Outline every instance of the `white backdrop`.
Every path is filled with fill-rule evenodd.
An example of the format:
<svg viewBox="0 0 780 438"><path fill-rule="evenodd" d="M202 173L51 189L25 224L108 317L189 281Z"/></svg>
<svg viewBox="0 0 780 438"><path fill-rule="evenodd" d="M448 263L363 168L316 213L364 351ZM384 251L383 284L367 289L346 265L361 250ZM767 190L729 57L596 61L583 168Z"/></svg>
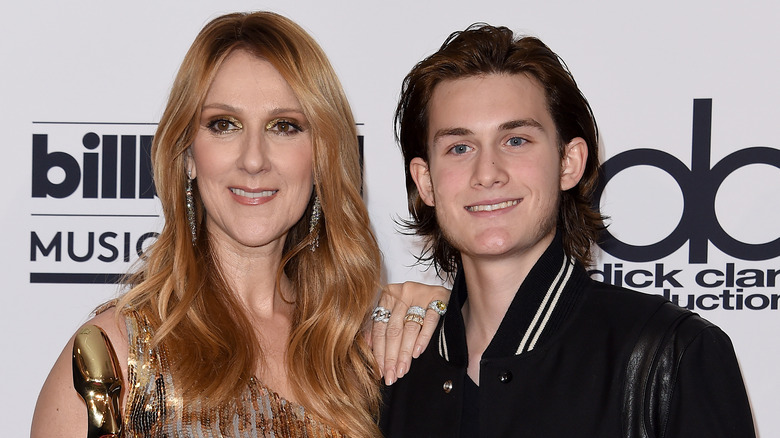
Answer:
<svg viewBox="0 0 780 438"><path fill-rule="evenodd" d="M402 78L415 63L437 49L449 33L481 20L540 37L565 59L592 105L602 133L603 160L637 148L659 151L624 155L637 160L632 168L613 159L612 168L627 166L607 186L601 205L613 221L611 232L621 243L640 247L613 255L604 252L597 265L597 277L630 285L649 293L664 293L721 326L735 343L761 437L779 436L780 351L777 347L780 252L776 241L780 236L780 165L777 134L780 64L778 57L780 6L775 2L662 1L638 6L615 1L593 5L586 2L450 1L325 2L306 0L285 4L257 1L223 1L219 6L200 0L175 5L167 2L17 2L4 5L0 29L0 117L4 129L0 167L3 243L0 260L4 283L0 296L2 421L9 436L27 436L37 393L62 346L97 304L115 295L116 286L77 283L84 279L59 274L110 274L126 272L148 233L159 230L161 222L157 200L144 198L143 146L160 115L176 69L197 31L211 18L228 11L267 9L289 16L313 34L327 52L347 91L365 142L366 201L385 256L386 279L393 282L409 279L435 281L431 274L414 267L415 240L399 235L394 219L406 216L402 161L392 136L392 117ZM697 129L711 133L711 151L701 136L692 147L694 99L711 99L711 128L707 129L707 110L697 106ZM649 251L675 231L674 242ZM646 161L659 157L655 167Z"/></svg>

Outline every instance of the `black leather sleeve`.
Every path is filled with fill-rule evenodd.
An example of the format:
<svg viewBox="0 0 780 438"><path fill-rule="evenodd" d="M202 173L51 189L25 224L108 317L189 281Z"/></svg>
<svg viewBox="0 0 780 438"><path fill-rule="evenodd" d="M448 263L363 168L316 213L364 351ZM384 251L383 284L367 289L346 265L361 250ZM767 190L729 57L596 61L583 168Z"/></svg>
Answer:
<svg viewBox="0 0 780 438"><path fill-rule="evenodd" d="M731 341L723 331L711 324L702 329L695 325L691 327L684 324L679 328L683 332L678 340L680 344L673 347L680 350L676 374L669 406L668 422L663 426L661 437L676 438L674 437L751 438L756 437L752 414L740 370Z"/></svg>
<svg viewBox="0 0 780 438"><path fill-rule="evenodd" d="M716 326L695 314L668 303L660 307L644 328L635 346L627 367L623 398L623 431L626 438L732 437L737 438L755 438L755 431L750 407L733 347L727 335Z"/></svg>

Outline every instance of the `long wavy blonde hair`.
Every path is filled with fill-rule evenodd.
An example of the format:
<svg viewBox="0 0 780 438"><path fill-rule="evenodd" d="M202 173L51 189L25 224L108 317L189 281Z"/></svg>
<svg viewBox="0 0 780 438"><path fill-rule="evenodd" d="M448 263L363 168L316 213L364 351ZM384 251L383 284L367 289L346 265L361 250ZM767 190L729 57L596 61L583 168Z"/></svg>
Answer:
<svg viewBox="0 0 780 438"><path fill-rule="evenodd" d="M208 237L203 206L195 186L198 238L193 246L185 205L186 157L197 130L202 105L218 67L233 50L245 50L271 63L292 87L311 126L315 190L322 207L318 249L310 251L309 217L313 203L311 199L306 213L288 233L277 283L283 273L289 277L295 288L295 308L286 357L287 373L296 397L313 414L350 436L378 436L376 420L379 406L378 371L361 332L379 285L380 254L360 192L361 176L357 135L354 119L342 87L322 49L303 29L285 17L266 12L228 14L214 19L199 33L182 63L154 139L152 159L156 187L166 221L159 238L142 258L140 269L129 277L130 290L118 301L118 308L142 311L155 328L154 345L168 348L173 375L186 403L198 401L215 410L233 405L264 356L248 315L223 278Z"/></svg>

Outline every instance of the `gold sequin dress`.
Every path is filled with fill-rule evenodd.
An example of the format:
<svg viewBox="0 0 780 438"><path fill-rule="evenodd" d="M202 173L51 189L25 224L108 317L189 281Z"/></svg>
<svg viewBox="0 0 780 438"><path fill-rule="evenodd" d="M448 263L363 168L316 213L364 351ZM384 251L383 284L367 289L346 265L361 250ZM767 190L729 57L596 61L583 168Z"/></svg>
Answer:
<svg viewBox="0 0 780 438"><path fill-rule="evenodd" d="M255 379L251 380L238 399L239 408L232 414L219 413L202 408L199 404L184 406L180 398L175 395L175 384L170 373L166 349L160 348L152 349L150 345L153 333L148 321L139 314L131 311L126 318L129 340L128 377L128 393L123 422L123 437L209 437L232 437L251 438L260 437L297 438L302 437L323 438L328 437L339 438L345 436L330 428L306 412L303 406L287 401Z"/></svg>

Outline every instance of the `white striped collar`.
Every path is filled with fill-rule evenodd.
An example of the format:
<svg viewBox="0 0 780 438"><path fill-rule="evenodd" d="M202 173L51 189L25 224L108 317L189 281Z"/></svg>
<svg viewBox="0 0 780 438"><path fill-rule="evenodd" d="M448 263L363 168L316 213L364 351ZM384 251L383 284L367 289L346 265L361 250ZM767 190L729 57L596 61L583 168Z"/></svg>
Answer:
<svg viewBox="0 0 780 438"><path fill-rule="evenodd" d="M502 356L517 355L531 351L539 344L540 340L550 335L550 331L560 326L560 318L567 316L571 309L574 297L567 298L564 292L571 282L572 278L588 278L584 271L578 274L577 263L573 258L564 255L560 242L557 237L531 271L519 289L493 340L486 350L484 355ZM450 303L450 310L439 327L437 339L438 354L445 360L466 361L465 329L460 311L467 294L462 269L457 275ZM564 301L563 310L555 314L556 309L561 308L562 296Z"/></svg>

